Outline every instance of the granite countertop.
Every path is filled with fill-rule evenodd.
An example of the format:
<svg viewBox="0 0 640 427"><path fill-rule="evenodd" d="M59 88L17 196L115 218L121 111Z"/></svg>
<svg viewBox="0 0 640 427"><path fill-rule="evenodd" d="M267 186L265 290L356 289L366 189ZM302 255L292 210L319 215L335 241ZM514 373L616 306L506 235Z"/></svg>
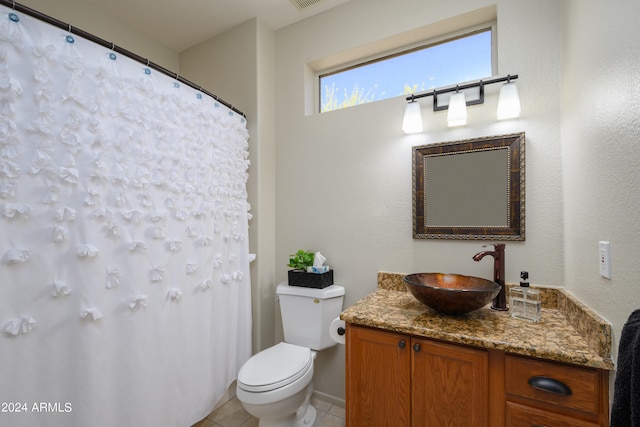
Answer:
<svg viewBox="0 0 640 427"><path fill-rule="evenodd" d="M488 306L462 316L450 316L439 314L414 298L406 289L402 280L403 274L380 272L378 276L378 289L342 312L340 318L349 323L368 326L423 337L436 339L483 348L501 350L509 353L608 370L615 369L610 356L611 344L611 325L562 288L538 287L542 295L542 313L540 322L536 323L510 317L509 312L492 311Z"/></svg>

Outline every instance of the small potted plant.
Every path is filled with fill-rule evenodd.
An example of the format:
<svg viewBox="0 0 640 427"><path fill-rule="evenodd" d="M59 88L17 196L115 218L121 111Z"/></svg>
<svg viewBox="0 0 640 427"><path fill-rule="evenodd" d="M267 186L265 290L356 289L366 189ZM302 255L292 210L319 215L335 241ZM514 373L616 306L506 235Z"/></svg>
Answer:
<svg viewBox="0 0 640 427"><path fill-rule="evenodd" d="M287 266L293 268L288 273L288 282L290 286L296 286L314 288L324 288L333 285L333 270L325 267L318 272L318 268L314 267L315 253L301 249L294 254L290 256Z"/></svg>

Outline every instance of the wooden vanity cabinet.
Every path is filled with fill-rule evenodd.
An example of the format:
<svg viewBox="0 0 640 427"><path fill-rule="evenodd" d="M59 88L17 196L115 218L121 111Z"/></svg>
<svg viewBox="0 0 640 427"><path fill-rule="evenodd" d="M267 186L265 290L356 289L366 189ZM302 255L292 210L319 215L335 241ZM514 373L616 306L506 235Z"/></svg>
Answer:
<svg viewBox="0 0 640 427"><path fill-rule="evenodd" d="M496 350L487 350L411 336L405 334L359 326L347 323L346 344L346 405L347 427L538 427L608 427L608 371L512 355Z"/></svg>
<svg viewBox="0 0 640 427"><path fill-rule="evenodd" d="M348 324L346 338L346 361L347 427L354 427L410 427L488 427L488 353L482 350Z"/></svg>

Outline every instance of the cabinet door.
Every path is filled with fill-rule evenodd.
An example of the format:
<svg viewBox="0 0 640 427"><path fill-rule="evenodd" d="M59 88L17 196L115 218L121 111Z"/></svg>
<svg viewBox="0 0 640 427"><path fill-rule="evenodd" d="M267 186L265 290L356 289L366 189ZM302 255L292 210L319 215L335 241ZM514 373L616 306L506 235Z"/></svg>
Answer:
<svg viewBox="0 0 640 427"><path fill-rule="evenodd" d="M412 427L488 427L488 355L486 351L455 345L414 338L412 342Z"/></svg>
<svg viewBox="0 0 640 427"><path fill-rule="evenodd" d="M410 427L410 356L410 338L404 335L360 327L347 324L346 343L346 375L347 427Z"/></svg>

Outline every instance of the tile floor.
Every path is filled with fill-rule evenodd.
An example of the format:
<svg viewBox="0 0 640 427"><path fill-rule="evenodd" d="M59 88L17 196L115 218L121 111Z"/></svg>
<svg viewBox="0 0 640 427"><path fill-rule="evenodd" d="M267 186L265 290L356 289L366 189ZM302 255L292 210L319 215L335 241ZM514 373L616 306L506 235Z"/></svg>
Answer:
<svg viewBox="0 0 640 427"><path fill-rule="evenodd" d="M219 408L211 413L203 420L191 427L258 427L258 420L246 412L236 397L234 397ZM341 407L316 398L312 398L312 405L316 408L317 414L316 422L314 427L345 427L346 423L345 418L345 409Z"/></svg>

